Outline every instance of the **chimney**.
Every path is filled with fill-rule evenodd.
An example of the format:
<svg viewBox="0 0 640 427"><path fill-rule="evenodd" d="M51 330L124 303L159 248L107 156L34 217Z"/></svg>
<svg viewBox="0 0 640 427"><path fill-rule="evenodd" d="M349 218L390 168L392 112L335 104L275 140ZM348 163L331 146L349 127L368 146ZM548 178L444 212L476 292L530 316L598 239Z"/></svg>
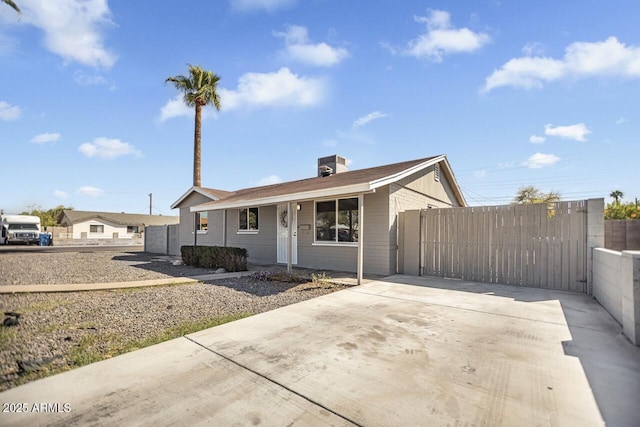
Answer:
<svg viewBox="0 0 640 427"><path fill-rule="evenodd" d="M318 177L329 176L333 174L345 172L348 170L346 158L336 155L324 157L322 158L318 158Z"/></svg>

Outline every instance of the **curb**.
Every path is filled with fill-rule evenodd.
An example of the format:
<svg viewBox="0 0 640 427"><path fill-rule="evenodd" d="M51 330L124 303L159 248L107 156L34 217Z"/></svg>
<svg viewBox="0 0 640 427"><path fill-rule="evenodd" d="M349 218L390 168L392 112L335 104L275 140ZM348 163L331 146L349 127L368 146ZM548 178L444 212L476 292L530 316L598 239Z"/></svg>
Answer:
<svg viewBox="0 0 640 427"><path fill-rule="evenodd" d="M37 293L42 292L46 293L87 291L120 289L185 284L189 284L198 283L204 281L240 277L254 273L250 271L241 272L212 274L188 277L178 277L172 278L122 282L99 283L85 284L54 284L48 285L44 284L36 285L0 285L0 294L29 293Z"/></svg>

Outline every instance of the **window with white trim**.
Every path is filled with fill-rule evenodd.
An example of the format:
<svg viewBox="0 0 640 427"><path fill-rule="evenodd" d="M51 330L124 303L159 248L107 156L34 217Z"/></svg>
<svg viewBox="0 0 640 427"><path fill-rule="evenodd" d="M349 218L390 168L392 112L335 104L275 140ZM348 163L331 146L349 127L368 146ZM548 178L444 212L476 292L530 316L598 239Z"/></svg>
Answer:
<svg viewBox="0 0 640 427"><path fill-rule="evenodd" d="M343 199L338 199L322 201L316 201L315 206L316 242L358 242L359 229L358 206L358 198L347 198Z"/></svg>
<svg viewBox="0 0 640 427"><path fill-rule="evenodd" d="M238 231L258 231L259 227L259 209L256 207L252 208L239 209L239 220Z"/></svg>
<svg viewBox="0 0 640 427"><path fill-rule="evenodd" d="M208 212L196 212L196 229L197 231L206 232L208 229Z"/></svg>
<svg viewBox="0 0 640 427"><path fill-rule="evenodd" d="M127 226L127 233L130 234L135 234L139 233L139 226Z"/></svg>

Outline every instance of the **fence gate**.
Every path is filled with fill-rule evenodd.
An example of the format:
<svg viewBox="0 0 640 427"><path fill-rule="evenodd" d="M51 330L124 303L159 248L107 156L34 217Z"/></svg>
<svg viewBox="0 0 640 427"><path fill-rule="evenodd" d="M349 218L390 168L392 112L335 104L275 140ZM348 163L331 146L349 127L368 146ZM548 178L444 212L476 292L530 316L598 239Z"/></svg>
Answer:
<svg viewBox="0 0 640 427"><path fill-rule="evenodd" d="M587 201L569 201L546 204L515 205L421 210L420 216L420 239L419 270L421 275L430 275L475 281L587 292Z"/></svg>

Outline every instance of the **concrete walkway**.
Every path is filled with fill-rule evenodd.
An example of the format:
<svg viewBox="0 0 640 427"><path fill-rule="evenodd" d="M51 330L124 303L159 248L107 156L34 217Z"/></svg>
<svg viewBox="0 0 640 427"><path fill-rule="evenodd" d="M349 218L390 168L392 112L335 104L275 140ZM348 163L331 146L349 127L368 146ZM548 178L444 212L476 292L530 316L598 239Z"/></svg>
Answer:
<svg viewBox="0 0 640 427"><path fill-rule="evenodd" d="M619 326L599 304L586 295L563 292L418 277L394 276L244 319L41 380L0 393L1 403L24 403L28 413L0 413L0 425L339 425L394 426L398 425L557 426L639 426L640 418L637 402L640 395L640 350L625 339Z"/></svg>

